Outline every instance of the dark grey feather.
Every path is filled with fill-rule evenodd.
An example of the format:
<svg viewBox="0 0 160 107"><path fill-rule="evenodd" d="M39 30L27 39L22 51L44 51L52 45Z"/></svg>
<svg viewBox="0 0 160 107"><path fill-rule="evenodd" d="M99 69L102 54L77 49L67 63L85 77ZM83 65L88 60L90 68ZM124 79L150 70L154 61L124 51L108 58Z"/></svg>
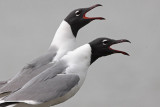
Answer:
<svg viewBox="0 0 160 107"><path fill-rule="evenodd" d="M17 104L17 102L4 102L6 103L2 103L1 102L0 107L6 107L13 104Z"/></svg>

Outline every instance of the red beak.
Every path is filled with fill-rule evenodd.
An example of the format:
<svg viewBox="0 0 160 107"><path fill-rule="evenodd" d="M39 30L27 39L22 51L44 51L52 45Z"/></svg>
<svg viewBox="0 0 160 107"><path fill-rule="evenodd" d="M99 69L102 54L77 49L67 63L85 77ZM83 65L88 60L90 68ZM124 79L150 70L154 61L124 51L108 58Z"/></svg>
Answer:
<svg viewBox="0 0 160 107"><path fill-rule="evenodd" d="M98 4L94 5L88 8L86 8L86 12L84 13L83 18L84 19L97 20L105 20L105 18L101 17L86 17L86 13L95 8L99 6L103 6L101 4Z"/></svg>

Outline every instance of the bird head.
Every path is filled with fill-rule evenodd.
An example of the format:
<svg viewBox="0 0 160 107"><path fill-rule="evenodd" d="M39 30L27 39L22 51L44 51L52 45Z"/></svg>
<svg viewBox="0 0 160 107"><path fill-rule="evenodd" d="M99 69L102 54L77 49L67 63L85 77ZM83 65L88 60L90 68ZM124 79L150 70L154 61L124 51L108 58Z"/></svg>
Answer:
<svg viewBox="0 0 160 107"><path fill-rule="evenodd" d="M72 29L74 35L77 35L78 30L89 23L94 20L103 20L106 18L100 17L86 17L86 13L87 13L91 10L95 8L96 7L101 6L103 5L97 4L90 7L86 8L81 8L73 10L65 19L65 21L69 23Z"/></svg>
<svg viewBox="0 0 160 107"><path fill-rule="evenodd" d="M121 54L129 56L130 55L126 52L118 50L111 48L112 45L120 43L127 42L131 43L129 40L125 39L116 40L108 38L98 38L89 43L91 47L92 50L91 63L93 62L100 57L109 55L117 53L121 53Z"/></svg>

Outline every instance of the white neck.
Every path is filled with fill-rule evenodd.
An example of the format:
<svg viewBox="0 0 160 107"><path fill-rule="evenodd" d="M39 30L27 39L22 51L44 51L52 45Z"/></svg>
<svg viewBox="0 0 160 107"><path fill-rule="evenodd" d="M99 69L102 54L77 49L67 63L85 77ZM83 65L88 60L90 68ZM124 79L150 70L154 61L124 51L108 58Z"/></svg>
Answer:
<svg viewBox="0 0 160 107"><path fill-rule="evenodd" d="M67 74L74 74L79 75L80 78L79 85L80 88L83 83L85 79L88 69L90 65L91 55L91 48L89 44L86 44L78 48L73 51L69 52L64 56L63 56L61 60L66 62L68 65L69 66L65 72Z"/></svg>
<svg viewBox="0 0 160 107"><path fill-rule="evenodd" d="M75 43L76 42L75 39L76 39L72 32L70 25L65 21L63 20L55 34L54 39L53 39L49 49L56 48L58 50L57 53L56 58L55 56L54 60L58 60L60 58L65 54L67 54L65 53L74 49Z"/></svg>
<svg viewBox="0 0 160 107"><path fill-rule="evenodd" d="M81 46L78 48L72 51L67 53L62 59L62 60L66 60L68 63L72 65L73 64L74 65L78 65L79 67L79 64L83 64L81 65L87 64L85 65L90 66L91 56L91 48L89 44L84 44L86 45Z"/></svg>

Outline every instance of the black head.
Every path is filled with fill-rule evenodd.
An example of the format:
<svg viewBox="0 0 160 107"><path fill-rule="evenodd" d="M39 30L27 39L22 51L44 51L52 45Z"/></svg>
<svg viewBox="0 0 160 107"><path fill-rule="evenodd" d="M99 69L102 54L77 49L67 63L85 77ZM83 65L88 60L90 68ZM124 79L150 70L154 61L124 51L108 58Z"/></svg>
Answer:
<svg viewBox="0 0 160 107"><path fill-rule="evenodd" d="M125 42L129 42L130 44L130 41L125 39L117 40L115 40L107 38L98 38L89 43L91 47L92 51L91 62L92 63L100 57L110 55L116 53L120 53L126 55L130 56L129 55L129 54L125 52L117 50L111 48L112 45L115 44Z"/></svg>
<svg viewBox="0 0 160 107"><path fill-rule="evenodd" d="M78 30L87 24L94 20L104 20L104 18L100 17L86 17L86 13L96 7L101 6L103 5L97 4L96 5L86 8L80 8L73 11L65 18L65 21L69 23L71 27L72 31L75 36L77 35Z"/></svg>

